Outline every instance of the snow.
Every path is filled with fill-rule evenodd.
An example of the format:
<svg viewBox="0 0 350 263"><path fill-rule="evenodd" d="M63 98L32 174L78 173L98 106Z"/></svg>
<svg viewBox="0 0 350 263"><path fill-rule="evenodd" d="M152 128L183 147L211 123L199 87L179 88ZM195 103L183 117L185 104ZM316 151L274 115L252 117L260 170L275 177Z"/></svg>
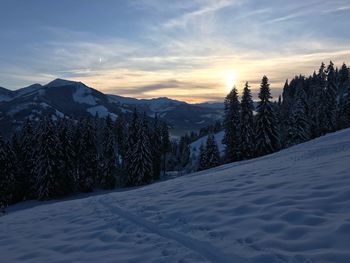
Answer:
<svg viewBox="0 0 350 263"><path fill-rule="evenodd" d="M333 262L348 263L350 258L350 175L350 130L348 129L318 139L262 158L227 165L140 188L97 195L86 198L57 202L39 203L34 207L32 202L21 204L11 207L9 213L0 219L0 252L2 262L128 262L261 262L265 263L284 262Z"/></svg>
<svg viewBox="0 0 350 263"><path fill-rule="evenodd" d="M207 137L209 136L204 136L194 142L190 144L190 147L191 155L198 156L199 154L199 150L201 145L205 146L206 145ZM225 150L225 146L222 142L224 135L224 131L222 131L215 134L214 137L218 145L220 155L223 155Z"/></svg>
<svg viewBox="0 0 350 263"><path fill-rule="evenodd" d="M82 85L76 88L76 92L73 95L73 100L76 102L89 105L97 105L97 103L95 99L91 94L91 90L88 88Z"/></svg>
<svg viewBox="0 0 350 263"><path fill-rule="evenodd" d="M115 121L117 119L118 115L115 114L108 111L108 109L102 105L98 105L100 106L91 107L86 110L93 116L95 116L97 113L99 117L106 118L109 114L111 118L111 119Z"/></svg>

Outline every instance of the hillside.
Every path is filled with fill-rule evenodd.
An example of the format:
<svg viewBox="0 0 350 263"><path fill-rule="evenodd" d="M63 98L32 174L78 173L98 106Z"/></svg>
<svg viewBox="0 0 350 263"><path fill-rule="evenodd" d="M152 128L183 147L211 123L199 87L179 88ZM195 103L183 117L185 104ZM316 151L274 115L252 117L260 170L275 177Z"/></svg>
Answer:
<svg viewBox="0 0 350 263"><path fill-rule="evenodd" d="M40 203L35 207L23 209L26 205L22 204L12 207L8 215L0 218L0 253L3 262L201 262L349 262L350 256L350 175L350 128L262 158L227 165L141 188L89 197L82 199L52 203Z"/></svg>

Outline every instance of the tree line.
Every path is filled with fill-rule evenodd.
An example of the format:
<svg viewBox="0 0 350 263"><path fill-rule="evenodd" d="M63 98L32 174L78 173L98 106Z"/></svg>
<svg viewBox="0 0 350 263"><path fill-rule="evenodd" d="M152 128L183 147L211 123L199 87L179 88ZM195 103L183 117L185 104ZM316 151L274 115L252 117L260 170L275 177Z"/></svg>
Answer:
<svg viewBox="0 0 350 263"><path fill-rule="evenodd" d="M153 119L141 115L135 111L129 121L121 115L115 122L109 116L105 119L96 118L85 118L78 121L67 118L62 118L55 121L47 117L35 122L27 119L20 131L16 132L9 141L5 141L0 135L0 206L3 208L10 204L16 203L24 200L35 199L40 200L66 196L78 192L90 192L98 188L103 189L112 189L116 187L145 185L160 178L161 171L166 171L166 160L170 145L168 126L157 118Z"/></svg>
<svg viewBox="0 0 350 263"><path fill-rule="evenodd" d="M224 129L225 133L223 142L226 146L224 159L221 163L215 139L213 143L213 136L208 136L207 144L201 147L197 169L201 170L217 166L223 162L227 163L254 158L275 152L288 147L313 139L331 132L350 127L350 70L344 63L340 69L334 67L331 61L328 67L323 62L318 71L307 77L300 75L285 83L282 94L277 101L272 101L268 77L264 76L261 81L258 106L255 110L248 81L245 85L241 100L239 100L237 89L233 88L225 100Z"/></svg>

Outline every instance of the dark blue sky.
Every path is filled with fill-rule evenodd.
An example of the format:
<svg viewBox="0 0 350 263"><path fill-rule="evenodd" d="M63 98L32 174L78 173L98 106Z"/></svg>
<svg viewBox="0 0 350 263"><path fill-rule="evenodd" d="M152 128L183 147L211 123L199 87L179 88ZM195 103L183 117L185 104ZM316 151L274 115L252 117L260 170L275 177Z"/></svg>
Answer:
<svg viewBox="0 0 350 263"><path fill-rule="evenodd" d="M36 82L45 83L57 77L83 81L89 85L106 92L137 97L148 97L167 96L189 101L216 100L224 96L230 86L234 83L240 88L245 81L250 81L255 89L263 74L268 74L277 95L284 80L300 73L309 74L318 67L322 60L334 60L338 65L344 62L350 63L350 2L346 0L324 1L318 0L296 1L276 0L267 1L251 0L115 0L62 0L58 1L36 0L0 0L0 86L15 89Z"/></svg>

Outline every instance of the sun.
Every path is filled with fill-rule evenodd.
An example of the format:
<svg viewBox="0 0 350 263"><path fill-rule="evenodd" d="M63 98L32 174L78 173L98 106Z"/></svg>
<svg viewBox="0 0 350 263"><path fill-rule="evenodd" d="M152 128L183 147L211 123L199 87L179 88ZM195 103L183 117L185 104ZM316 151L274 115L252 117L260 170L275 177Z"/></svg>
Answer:
<svg viewBox="0 0 350 263"><path fill-rule="evenodd" d="M226 73L224 78L225 82L226 90L228 92L232 90L235 85L235 79L236 81L235 74L233 72L230 72Z"/></svg>

